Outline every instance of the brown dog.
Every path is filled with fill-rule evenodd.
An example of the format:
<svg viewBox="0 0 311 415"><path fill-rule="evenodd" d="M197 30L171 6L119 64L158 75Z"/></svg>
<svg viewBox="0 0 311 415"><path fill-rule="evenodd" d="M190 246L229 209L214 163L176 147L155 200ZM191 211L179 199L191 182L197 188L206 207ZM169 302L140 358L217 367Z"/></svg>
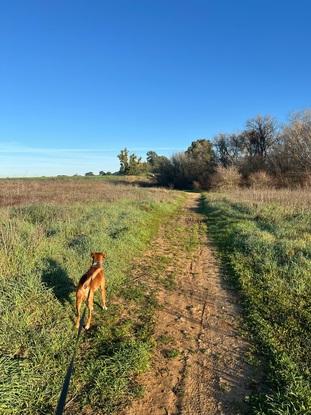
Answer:
<svg viewBox="0 0 311 415"><path fill-rule="evenodd" d="M80 320L80 311L82 302L88 299L88 317L85 329L89 329L91 321L93 309L94 293L100 286L101 290L102 308L107 310L106 303L106 286L103 265L105 254L101 252L95 252L91 254L92 260L92 264L88 271L82 276L77 287L76 294L76 307L77 313L76 328L79 328Z"/></svg>

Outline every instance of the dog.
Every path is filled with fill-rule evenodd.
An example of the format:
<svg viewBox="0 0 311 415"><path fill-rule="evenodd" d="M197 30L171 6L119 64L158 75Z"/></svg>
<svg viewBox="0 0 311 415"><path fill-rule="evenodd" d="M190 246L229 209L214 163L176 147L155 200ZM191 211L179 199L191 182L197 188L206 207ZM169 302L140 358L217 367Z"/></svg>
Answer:
<svg viewBox="0 0 311 415"><path fill-rule="evenodd" d="M85 328L87 331L90 327L92 316L93 309L94 295L95 291L99 288L101 289L101 293L102 307L105 311L107 309L106 302L106 282L103 267L103 263L106 256L103 252L92 252L91 254L92 262L91 266L87 272L82 276L78 284L76 291L76 312L77 310L76 328L79 328L80 322L80 311L82 303L87 299L88 303L88 318Z"/></svg>

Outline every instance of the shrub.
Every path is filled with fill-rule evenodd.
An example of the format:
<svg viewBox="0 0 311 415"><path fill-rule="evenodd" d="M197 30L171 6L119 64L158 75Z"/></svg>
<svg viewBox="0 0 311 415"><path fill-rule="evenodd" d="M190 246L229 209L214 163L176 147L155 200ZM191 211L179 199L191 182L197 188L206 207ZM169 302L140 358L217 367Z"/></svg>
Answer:
<svg viewBox="0 0 311 415"><path fill-rule="evenodd" d="M204 139L200 139L193 142L186 151L174 154L170 159L164 158L158 159L154 170L155 176L158 184L181 189L190 189L192 188L209 189L211 185L211 177L214 172L216 166L215 155L210 141Z"/></svg>
<svg viewBox="0 0 311 415"><path fill-rule="evenodd" d="M252 173L251 173L248 178L247 182L249 186L255 189L260 189L271 188L275 187L275 182L272 176L271 176L267 173L264 171L260 171Z"/></svg>
<svg viewBox="0 0 311 415"><path fill-rule="evenodd" d="M241 183L241 176L236 167L231 167L225 168L221 166L219 166L214 174L211 179L211 185L212 189L219 190L225 190L234 189L239 187Z"/></svg>

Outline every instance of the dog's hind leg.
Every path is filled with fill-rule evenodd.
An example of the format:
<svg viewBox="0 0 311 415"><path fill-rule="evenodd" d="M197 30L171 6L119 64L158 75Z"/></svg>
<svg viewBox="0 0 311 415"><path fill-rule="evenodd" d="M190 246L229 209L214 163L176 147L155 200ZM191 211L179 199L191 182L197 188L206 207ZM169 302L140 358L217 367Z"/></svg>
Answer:
<svg viewBox="0 0 311 415"><path fill-rule="evenodd" d="M76 310L77 314L76 323L75 325L77 329L79 328L81 315L80 314L81 307L82 303L85 298L84 293L77 291L76 294Z"/></svg>
<svg viewBox="0 0 311 415"><path fill-rule="evenodd" d="M82 299L77 297L76 307L77 311L76 327L78 330L80 322L80 317L81 319L80 313L82 301Z"/></svg>
<svg viewBox="0 0 311 415"><path fill-rule="evenodd" d="M93 307L94 293L91 289L90 291L88 301L88 316L87 323L85 327L86 331L87 330L90 328L91 319L92 317Z"/></svg>
<svg viewBox="0 0 311 415"><path fill-rule="evenodd" d="M102 280L101 285L101 297L102 303L102 307L105 311L107 309L106 302L106 287L105 280Z"/></svg>

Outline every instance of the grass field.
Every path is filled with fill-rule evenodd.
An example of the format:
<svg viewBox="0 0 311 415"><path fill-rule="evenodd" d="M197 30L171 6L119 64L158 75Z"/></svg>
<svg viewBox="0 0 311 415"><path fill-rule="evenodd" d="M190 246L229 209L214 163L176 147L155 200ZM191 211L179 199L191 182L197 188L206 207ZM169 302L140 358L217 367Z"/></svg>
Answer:
<svg viewBox="0 0 311 415"><path fill-rule="evenodd" d="M87 415L118 413L127 402L143 393L142 387L137 381L137 375L147 369L155 343L153 329L157 300L156 293L136 279L132 264L139 260L162 223L172 239L178 238L179 244L172 243L171 249L182 246L188 253L197 247L196 226L173 230L171 217L178 214L185 197L182 193L153 188L142 188L115 179L89 178L26 179L0 180L0 415L52 414L75 343L76 332L74 328L74 291L77 281L90 264L90 251L102 250L107 253L106 272L108 283L108 311L102 311L95 296L95 315L90 332L83 331L65 413L71 415L79 413ZM209 193L202 196L202 213L206 215L208 236L217 249L226 274L241 293L245 314L246 327L255 348L251 364L263 366L264 381L261 394L249 398L253 414L311 415L310 359L311 353L311 191L235 190L229 193ZM154 278L167 290L174 290L178 281L163 274L168 258L161 255L141 265L147 279ZM178 351L171 344L165 357L169 359L177 358Z"/></svg>
<svg viewBox="0 0 311 415"><path fill-rule="evenodd" d="M145 177L129 176L112 176L76 177L51 177L32 178L0 179L0 207L9 206L17 206L44 202L47 203L61 203L106 201L113 201L128 197L131 199L141 198L142 192L133 192L133 186L143 184L150 184L149 179ZM147 194L153 190L146 190Z"/></svg>
<svg viewBox="0 0 311 415"><path fill-rule="evenodd" d="M103 414L112 413L131 397L142 392L134 377L148 366L151 344L148 328L155 304L155 300L143 292L133 293L129 283L131 261L143 251L161 223L176 211L182 199L180 194L158 189L142 189L124 185L111 184L98 180L65 180L0 181L1 194L11 195L12 199L2 196L0 212L0 352L0 414L49 414L53 413L73 348L76 334L74 327L74 286L84 271L90 266L90 251L102 250L107 253L106 271L108 282L108 312L101 311L95 304L95 320L89 333L83 333L77 357L76 369L71 385L69 399L73 401L68 407L66 414L90 413L90 408ZM125 302L113 300L117 297L124 298L135 295L136 307L128 311ZM137 324L137 316L142 314L142 308L145 319ZM18 197L14 196L12 189L19 193Z"/></svg>
<svg viewBox="0 0 311 415"><path fill-rule="evenodd" d="M253 397L253 411L257 414L273 414L284 415L297 414L304 415L311 414L311 386L310 382L311 358L311 211L310 206L311 192L303 191L260 191L246 190L226 194L210 193L204 196L203 207L207 217L209 235L216 245L229 275L241 291L249 330L252 334L257 348L257 354L264 365L263 372L266 376L266 387L261 396Z"/></svg>

